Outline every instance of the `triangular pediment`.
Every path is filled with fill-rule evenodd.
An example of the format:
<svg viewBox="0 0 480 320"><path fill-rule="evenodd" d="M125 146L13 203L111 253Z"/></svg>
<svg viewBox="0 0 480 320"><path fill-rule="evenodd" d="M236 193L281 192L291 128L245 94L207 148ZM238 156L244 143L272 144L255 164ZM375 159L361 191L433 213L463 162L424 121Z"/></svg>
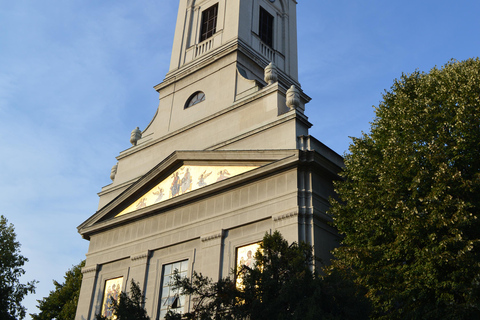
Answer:
<svg viewBox="0 0 480 320"><path fill-rule="evenodd" d="M211 193L220 192L227 187L231 187L237 183L252 179L258 174L278 170L278 168L298 159L298 150L280 150L268 151L258 150L256 151L176 151L140 178L127 189L78 227L79 232L88 239L90 234L133 220L138 219L145 215L154 214L189 201L193 201L199 197L204 197Z"/></svg>

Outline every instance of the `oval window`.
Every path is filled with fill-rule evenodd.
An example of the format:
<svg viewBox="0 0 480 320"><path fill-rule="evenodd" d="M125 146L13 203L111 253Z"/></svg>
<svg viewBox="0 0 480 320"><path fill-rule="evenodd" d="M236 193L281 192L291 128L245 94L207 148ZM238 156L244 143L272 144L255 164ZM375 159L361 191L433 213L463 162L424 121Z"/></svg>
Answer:
<svg viewBox="0 0 480 320"><path fill-rule="evenodd" d="M199 91L195 93L188 99L186 104L185 105L185 109L197 104L205 100L205 95L203 92Z"/></svg>

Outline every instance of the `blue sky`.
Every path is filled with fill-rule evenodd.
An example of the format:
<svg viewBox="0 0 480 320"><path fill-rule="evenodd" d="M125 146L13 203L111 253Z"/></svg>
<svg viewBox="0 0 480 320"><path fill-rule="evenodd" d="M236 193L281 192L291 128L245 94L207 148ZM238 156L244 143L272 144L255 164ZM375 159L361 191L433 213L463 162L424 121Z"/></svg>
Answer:
<svg viewBox="0 0 480 320"><path fill-rule="evenodd" d="M81 239L75 228L96 211L101 187L110 183L109 174L119 152L129 148L130 131L138 126L143 130L155 113L159 98L152 87L162 81L168 69L178 0L153 1L31 0L9 1L3 0L0 11L0 135L2 139L0 163L0 211L15 227L22 252L30 260L25 267L27 272L23 280L38 279L37 294L28 296L23 302L30 313L36 313L36 300L46 296L53 288L52 279L61 280L65 271L82 260L88 249L88 241ZM387 1L305 0L298 3L299 78L303 90L313 99L307 106L306 114L314 125L309 133L342 155L347 150L351 136L358 137L362 131L367 132L374 115L373 105L378 105L384 91L404 72L427 71L452 59L463 60L480 54L480 2L471 0L444 1L422 0Z"/></svg>

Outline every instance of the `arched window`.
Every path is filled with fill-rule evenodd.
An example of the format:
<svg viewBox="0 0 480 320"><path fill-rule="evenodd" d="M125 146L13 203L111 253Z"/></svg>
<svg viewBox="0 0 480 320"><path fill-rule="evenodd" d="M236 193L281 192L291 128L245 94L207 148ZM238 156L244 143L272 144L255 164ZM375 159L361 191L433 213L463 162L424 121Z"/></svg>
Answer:
<svg viewBox="0 0 480 320"><path fill-rule="evenodd" d="M197 104L205 100L205 95L203 92L199 91L197 91L191 96L190 97L187 101L184 108L186 108L185 109Z"/></svg>

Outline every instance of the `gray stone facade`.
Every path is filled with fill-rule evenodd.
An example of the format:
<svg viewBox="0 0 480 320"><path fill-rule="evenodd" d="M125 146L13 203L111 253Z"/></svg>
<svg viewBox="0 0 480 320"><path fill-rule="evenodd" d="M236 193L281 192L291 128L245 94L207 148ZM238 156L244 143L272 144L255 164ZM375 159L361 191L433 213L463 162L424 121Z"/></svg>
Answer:
<svg viewBox="0 0 480 320"><path fill-rule="evenodd" d="M296 31L296 0L231 0L206 0L202 1L180 0L170 71L163 82L155 87L160 95L160 104L156 115L148 127L135 137L132 147L120 153L111 176L113 183L101 189L98 211L78 227L79 233L90 242L77 312L76 320L94 319L95 315L102 312L108 281L112 279L122 282L122 290L127 290L131 279L139 282L147 298L145 307L151 319L159 319L166 300L163 276L166 266L183 261L189 275L194 270L215 279L227 276L237 263L237 249L261 241L265 233L278 229L288 241L305 241L314 245L315 254L324 261L329 261L331 249L336 246L337 233L327 224L332 220L327 214L328 198L334 194L332 184L343 164L342 158L308 134L309 122L304 113L309 97L303 93L297 79ZM266 50L257 33L260 6L274 16L273 45ZM217 28L212 36L202 42L198 41L202 12L217 5ZM295 85L295 107L287 106L287 90ZM275 77L268 76L269 83L265 82L264 70L272 61L275 66ZM188 298L178 311L185 311L192 306ZM197 176L192 177L189 170L199 169ZM194 97L198 102L189 103ZM205 183L207 175L211 182Z"/></svg>

